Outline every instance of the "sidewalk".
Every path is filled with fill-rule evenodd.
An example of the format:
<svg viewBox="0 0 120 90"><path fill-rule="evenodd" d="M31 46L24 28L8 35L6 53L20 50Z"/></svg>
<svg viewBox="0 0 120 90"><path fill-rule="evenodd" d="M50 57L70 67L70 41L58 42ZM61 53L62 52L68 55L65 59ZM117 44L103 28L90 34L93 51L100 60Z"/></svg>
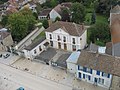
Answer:
<svg viewBox="0 0 120 90"><path fill-rule="evenodd" d="M54 67L40 63L32 62L28 60L24 59L22 59L18 61L13 64L12 67L19 68L17 69L25 70L26 67L28 70L27 72L37 76L40 77L56 82L62 84L73 88L73 87L79 90L107 90L107 89L97 86L95 86L86 82L75 79L74 75L70 74L71 73L66 73L66 71L58 68L56 67Z"/></svg>

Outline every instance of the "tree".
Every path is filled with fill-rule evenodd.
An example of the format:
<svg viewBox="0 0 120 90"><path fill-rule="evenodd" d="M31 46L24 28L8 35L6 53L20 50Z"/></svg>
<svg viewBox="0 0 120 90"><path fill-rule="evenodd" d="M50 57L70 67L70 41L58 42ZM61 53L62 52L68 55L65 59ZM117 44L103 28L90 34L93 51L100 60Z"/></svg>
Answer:
<svg viewBox="0 0 120 90"><path fill-rule="evenodd" d="M82 4L75 2L77 3L73 3L72 7L70 9L72 17L72 21L76 23L83 23L83 22L85 19L86 11L85 13L85 8Z"/></svg>
<svg viewBox="0 0 120 90"><path fill-rule="evenodd" d="M2 16L1 24L5 27L8 21L8 16Z"/></svg>
<svg viewBox="0 0 120 90"><path fill-rule="evenodd" d="M62 20L58 17L56 17L55 22L58 21Z"/></svg>
<svg viewBox="0 0 120 90"><path fill-rule="evenodd" d="M53 8L58 4L57 0L51 0L50 3L51 7L53 7Z"/></svg>
<svg viewBox="0 0 120 90"><path fill-rule="evenodd" d="M95 24L96 22L96 16L95 12L93 12L91 18L91 24Z"/></svg>
<svg viewBox="0 0 120 90"><path fill-rule="evenodd" d="M111 39L110 33L109 29L108 24L102 23L96 23L96 24L90 27L88 31L88 38L89 44L91 42L102 45L102 46L106 44L107 41L108 43Z"/></svg>
<svg viewBox="0 0 120 90"><path fill-rule="evenodd" d="M70 17L69 12L67 8L63 8L62 11L62 21L70 21Z"/></svg>
<svg viewBox="0 0 120 90"><path fill-rule="evenodd" d="M28 33L32 31L35 23L35 18L32 13L31 10L27 9L24 9L19 12L15 13L14 13L10 15L9 14L8 20L8 24L12 35L14 40L19 42L19 41L25 37Z"/></svg>
<svg viewBox="0 0 120 90"><path fill-rule="evenodd" d="M43 20L42 24L43 22L43 26L45 29L49 27L49 24L47 19Z"/></svg>

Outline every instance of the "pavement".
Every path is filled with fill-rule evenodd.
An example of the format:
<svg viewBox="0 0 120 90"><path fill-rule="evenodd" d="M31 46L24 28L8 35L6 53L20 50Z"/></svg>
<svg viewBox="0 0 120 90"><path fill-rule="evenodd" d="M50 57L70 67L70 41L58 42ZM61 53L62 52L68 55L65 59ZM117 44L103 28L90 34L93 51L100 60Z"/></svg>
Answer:
<svg viewBox="0 0 120 90"><path fill-rule="evenodd" d="M73 90L107 90L107 89L97 86L95 86L89 83L83 81L77 80L73 74L69 73L65 70L55 67L53 67L49 65L44 64L31 61L23 58L24 59L21 59L17 61L13 64L11 66L15 68L17 68L28 73L36 76L42 78L46 79L50 81L55 82L59 84L64 85L71 88L68 89L71 90L72 88L76 88ZM25 71L25 68L27 68L27 71ZM51 89L47 89L45 90L49 90ZM52 89L50 90L54 90L56 89ZM66 89L62 89L60 90L64 90Z"/></svg>
<svg viewBox="0 0 120 90"><path fill-rule="evenodd" d="M9 52L0 52L0 55L2 55L2 57L0 57L0 63L7 64L5 65L10 65L16 61L16 60L20 59L20 57L16 55ZM4 58L4 56L8 55L6 54L10 55L6 58Z"/></svg>
<svg viewBox="0 0 120 90"><path fill-rule="evenodd" d="M3 65L5 64L0 64L0 69L1 73L0 71L0 76L7 78L9 81L17 83L26 86L24 87L29 87L30 89L28 90L72 90L72 88L68 86L61 84L52 81L41 77L37 77L37 76L26 72L21 70L19 70L15 68L13 68L9 66ZM2 90L4 90L3 88Z"/></svg>

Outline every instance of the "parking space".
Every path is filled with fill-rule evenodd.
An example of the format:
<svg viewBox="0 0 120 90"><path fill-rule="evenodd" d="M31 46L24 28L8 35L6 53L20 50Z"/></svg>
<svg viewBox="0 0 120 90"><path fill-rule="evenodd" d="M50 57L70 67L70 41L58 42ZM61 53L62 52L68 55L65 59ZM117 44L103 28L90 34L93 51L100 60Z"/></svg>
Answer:
<svg viewBox="0 0 120 90"><path fill-rule="evenodd" d="M0 63L6 64L9 65L13 63L20 58L20 57L16 55L9 52L0 52Z"/></svg>

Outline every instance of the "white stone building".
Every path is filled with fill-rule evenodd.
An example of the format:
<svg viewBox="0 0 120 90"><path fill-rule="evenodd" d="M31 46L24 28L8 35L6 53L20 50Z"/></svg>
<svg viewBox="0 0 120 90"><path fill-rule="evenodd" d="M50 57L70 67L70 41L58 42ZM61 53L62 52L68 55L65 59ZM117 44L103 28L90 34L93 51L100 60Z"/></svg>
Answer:
<svg viewBox="0 0 120 90"><path fill-rule="evenodd" d="M74 74L76 73L76 64L80 55L80 51L76 51L78 52L73 52L66 61L67 65L67 71Z"/></svg>
<svg viewBox="0 0 120 90"><path fill-rule="evenodd" d="M84 49L87 43L87 29L83 26L85 25L74 24L76 23L66 22L59 21L53 24L47 29L45 30L46 36L47 41L48 41L53 48L62 49L70 51L75 51L79 50Z"/></svg>
<svg viewBox="0 0 120 90"><path fill-rule="evenodd" d="M39 55L42 51L46 50L46 49L49 44L46 40L44 36L43 38L41 38L28 46L24 48L23 52L24 52L25 57L29 59L33 59L35 56Z"/></svg>
<svg viewBox="0 0 120 90"><path fill-rule="evenodd" d="M50 14L50 18L52 21L56 21L55 20L58 16L61 20L62 16L62 9L65 8L69 9L71 7L72 3L71 2L67 2L65 3L59 4L54 8L51 10Z"/></svg>

